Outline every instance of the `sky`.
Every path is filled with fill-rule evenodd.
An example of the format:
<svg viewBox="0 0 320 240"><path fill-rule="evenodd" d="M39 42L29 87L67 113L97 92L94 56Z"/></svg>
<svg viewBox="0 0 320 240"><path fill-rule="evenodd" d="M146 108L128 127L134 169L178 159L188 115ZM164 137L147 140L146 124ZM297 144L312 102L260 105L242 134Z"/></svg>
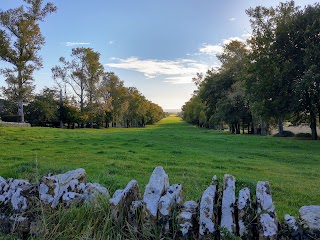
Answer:
<svg viewBox="0 0 320 240"><path fill-rule="evenodd" d="M43 68L34 74L36 88L38 92L45 87L55 87L52 77L51 68L59 64L58 60L61 56L69 59L72 48L81 47L90 47L101 54L100 59L107 72L111 71L118 75L127 87L135 86L148 99L166 109L180 109L190 98L196 88L191 79L198 73L204 73L209 69L218 67L220 63L215 56L221 52L223 44L233 39L244 40L250 36L251 30L249 19L245 12L246 9L260 5L265 6L277 6L281 1L267 0L157 0L76 0L51 0L58 8L56 13L50 14L40 26L46 42L39 53L43 60ZM23 4L23 0L0 0L0 10L5 10L19 6ZM296 0L296 5L302 6L318 2L311 0ZM6 86L4 78L0 76L0 86ZM0 61L0 68L10 66Z"/></svg>

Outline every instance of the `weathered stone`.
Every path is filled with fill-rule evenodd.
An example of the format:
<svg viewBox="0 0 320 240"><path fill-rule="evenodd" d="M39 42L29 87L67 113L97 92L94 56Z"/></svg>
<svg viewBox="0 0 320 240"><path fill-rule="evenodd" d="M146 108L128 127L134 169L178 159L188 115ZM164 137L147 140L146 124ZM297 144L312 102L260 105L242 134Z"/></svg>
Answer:
<svg viewBox="0 0 320 240"><path fill-rule="evenodd" d="M84 182L86 175L85 170L81 168L75 170L67 172L67 173L50 176L43 177L40 181L40 187L39 189L40 199L46 203L51 204L51 207L54 208L62 201L62 197L65 195L64 199L75 197L75 196L80 197L80 195L72 194L74 193L83 194L86 186Z"/></svg>
<svg viewBox="0 0 320 240"><path fill-rule="evenodd" d="M286 214L284 217L284 223L282 231L282 239L299 240L303 239L304 240L309 239L305 237L303 232L302 229L300 229L294 217L289 215L290 214Z"/></svg>
<svg viewBox="0 0 320 240"><path fill-rule="evenodd" d="M194 201L186 201L183 205L180 213L177 218L177 222L180 227L180 230L183 237L183 239L196 239L197 234L195 231L198 224L197 221L197 216L198 204Z"/></svg>
<svg viewBox="0 0 320 240"><path fill-rule="evenodd" d="M252 206L250 194L250 190L248 188L244 188L239 191L238 204L237 202L238 210L238 215L239 233L240 237L251 239L252 237L252 232L248 230L251 230L252 212Z"/></svg>
<svg viewBox="0 0 320 240"><path fill-rule="evenodd" d="M17 233L20 237L25 238L25 237L29 232L29 219L19 214L15 214L8 216L4 215L0 215L0 228L1 232L8 234L13 232Z"/></svg>
<svg viewBox="0 0 320 240"><path fill-rule="evenodd" d="M128 213L128 221L132 228L135 233L138 233L139 229L139 226L142 226L145 216L146 211L144 202L141 200L137 201L133 201L131 204L130 209Z"/></svg>
<svg viewBox="0 0 320 240"><path fill-rule="evenodd" d="M222 209L221 222L220 227L231 233L235 234L236 232L235 217L234 213L235 199L235 179L232 175L226 174L224 176L223 192L222 205Z"/></svg>
<svg viewBox="0 0 320 240"><path fill-rule="evenodd" d="M290 229L294 231L298 230L298 225L297 227L296 221L294 217L289 215L290 214L286 214L284 217L285 223L288 227Z"/></svg>
<svg viewBox="0 0 320 240"><path fill-rule="evenodd" d="M159 211L159 215L158 219L164 227L164 232L168 233L170 229L169 228L169 221L174 209L181 203L181 198L182 188L181 184L174 184L166 189L165 195L162 196L159 201L158 206Z"/></svg>
<svg viewBox="0 0 320 240"><path fill-rule="evenodd" d="M215 185L210 185L204 192L201 198L199 211L200 211L199 232L199 236L200 238L207 237L212 237L214 232L215 232L215 225L216 217L214 213L215 195L216 197L217 190L217 186ZM214 176L212 181L216 181L216 176Z"/></svg>
<svg viewBox="0 0 320 240"><path fill-rule="evenodd" d="M104 187L97 183L88 183L85 185L85 189L83 193L84 202L87 204L91 204L98 195L103 197L106 198L110 198L108 190Z"/></svg>
<svg viewBox="0 0 320 240"><path fill-rule="evenodd" d="M310 206L305 206L301 207L299 211L300 217L300 222L303 228L309 233L313 235L317 238L320 238L320 206L316 206L312 205Z"/></svg>
<svg viewBox="0 0 320 240"><path fill-rule="evenodd" d="M277 239L278 226L278 222L276 214L274 205L272 201L272 198L270 190L269 182L258 181L257 185L256 194L257 201L258 221L259 235L259 239L266 239L270 240Z"/></svg>
<svg viewBox="0 0 320 240"><path fill-rule="evenodd" d="M123 221L127 216L127 214L133 201L136 201L141 199L141 195L139 191L139 188L137 180L133 180L129 182L124 190L117 190L109 201L110 201L111 213L113 218L116 222Z"/></svg>
<svg viewBox="0 0 320 240"><path fill-rule="evenodd" d="M4 178L0 177L0 203L7 205L11 203L10 205L14 211L22 211L27 209L27 198L22 195L22 193L26 187L32 185L28 182L24 180L16 179L8 179L7 182Z"/></svg>
<svg viewBox="0 0 320 240"><path fill-rule="evenodd" d="M161 197L164 193L166 189L169 185L169 180L167 175L162 167L158 166L154 170L146 187L144 195L143 200L146 206L147 215L151 217L154 221L157 217L158 205L158 203Z"/></svg>

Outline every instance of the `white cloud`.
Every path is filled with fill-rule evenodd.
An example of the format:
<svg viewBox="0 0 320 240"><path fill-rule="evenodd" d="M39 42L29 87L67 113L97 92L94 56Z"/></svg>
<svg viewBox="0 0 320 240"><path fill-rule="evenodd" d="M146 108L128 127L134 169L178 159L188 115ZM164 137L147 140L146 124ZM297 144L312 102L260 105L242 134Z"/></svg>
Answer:
<svg viewBox="0 0 320 240"><path fill-rule="evenodd" d="M235 18L230 18L229 21L235 21L237 19Z"/></svg>
<svg viewBox="0 0 320 240"><path fill-rule="evenodd" d="M252 35L251 33L247 33L240 35L245 39L249 39L253 36Z"/></svg>
<svg viewBox="0 0 320 240"><path fill-rule="evenodd" d="M66 47L67 45L69 47L70 46L85 45L90 45L90 43L84 42L66 42L64 43Z"/></svg>
<svg viewBox="0 0 320 240"><path fill-rule="evenodd" d="M222 43L214 45L208 44L203 44L203 45L200 49L199 47L199 52L203 54L214 56L218 55L223 53L223 45L229 44L229 43L233 41L237 41L244 42L245 40L241 38L237 37L230 37L230 38L222 40ZM245 35L246 37L248 36L246 35ZM242 36L244 36L243 34Z"/></svg>
<svg viewBox="0 0 320 240"><path fill-rule="evenodd" d="M165 81L174 84L183 84L192 83L192 78L199 72L205 72L211 67L204 63L199 63L194 60L190 59L164 60L150 59L142 60L136 57L132 57L125 59L116 59L117 62L113 63L108 63L104 65L113 68L118 68L132 70L142 73L146 78L151 79L160 76L164 76Z"/></svg>
<svg viewBox="0 0 320 240"><path fill-rule="evenodd" d="M221 54L223 51L223 47L220 45L215 45L203 44L203 47L199 48L199 52L202 53L209 55L214 55Z"/></svg>

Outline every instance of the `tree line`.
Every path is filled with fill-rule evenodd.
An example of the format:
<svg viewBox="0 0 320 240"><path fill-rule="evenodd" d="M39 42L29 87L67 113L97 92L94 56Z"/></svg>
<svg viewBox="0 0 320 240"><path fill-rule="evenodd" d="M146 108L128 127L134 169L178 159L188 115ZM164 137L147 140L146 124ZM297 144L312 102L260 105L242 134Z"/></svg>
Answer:
<svg viewBox="0 0 320 240"><path fill-rule="evenodd" d="M221 68L208 70L205 75L199 74L193 80L198 88L192 97L183 107L182 115L185 120L198 126L221 129L224 124L228 124L232 132L239 134L241 130L256 134L266 134L270 125L278 125L279 137L286 134L283 128L284 121L289 121L294 124L306 123L310 125L312 138L317 140L317 122L320 122L320 4L309 5L303 8L297 7L293 0L285 3L281 3L276 7L267 7L259 6L245 10L249 17L252 29L252 36L246 41L233 41L223 46L223 53L216 56L221 61Z"/></svg>
<svg viewBox="0 0 320 240"><path fill-rule="evenodd" d="M2 87L2 92L6 99L2 101L3 109L1 113L2 120L28 122L33 125L50 126L62 126L66 124L70 127L79 126L98 127L102 126L109 127L123 126L127 127L136 126L143 126L157 122L165 116L161 107L145 98L135 87L125 87L123 81L112 72L105 72L103 66L100 62L100 54L91 48L73 48L69 61L64 57L60 57L58 65L52 68L52 75L58 87L51 89L46 87L39 94L34 94L33 73L42 67L42 60L38 53L45 42L40 30L39 23L49 14L54 12L58 9L51 2L44 5L43 0L24 0L25 4L17 8L4 11L0 11L0 59L12 67L0 68L0 72L5 78L8 87Z"/></svg>

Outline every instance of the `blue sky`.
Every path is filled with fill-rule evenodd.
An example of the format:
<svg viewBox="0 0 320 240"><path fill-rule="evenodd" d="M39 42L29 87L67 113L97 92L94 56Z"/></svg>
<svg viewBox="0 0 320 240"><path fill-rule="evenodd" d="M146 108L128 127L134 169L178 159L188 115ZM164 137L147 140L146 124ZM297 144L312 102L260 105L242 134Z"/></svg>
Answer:
<svg viewBox="0 0 320 240"><path fill-rule="evenodd" d="M179 109L188 100L195 89L192 78L198 72L204 72L220 64L214 55L221 51L221 46L229 40L234 38L245 39L251 32L249 21L244 10L258 5L277 6L279 1L270 0L266 1L258 0L157 0L93 0L89 1L85 0L52 0L59 10L46 18L45 22L41 24L42 33L47 40L40 53L43 59L43 68L35 73L35 82L37 92L45 86L52 87L54 82L51 76L51 68L58 64L59 57L63 56L68 58L73 47L90 47L101 53L101 63L105 66L105 70L115 72L124 82L127 87L135 86L150 100L160 105L165 109ZM18 6L22 4L23 0L1 0L0 9L4 10ZM313 4L318 1L306 0L296 0L297 5ZM0 76L0 87L5 85L4 79ZM0 67L9 66L0 61Z"/></svg>

